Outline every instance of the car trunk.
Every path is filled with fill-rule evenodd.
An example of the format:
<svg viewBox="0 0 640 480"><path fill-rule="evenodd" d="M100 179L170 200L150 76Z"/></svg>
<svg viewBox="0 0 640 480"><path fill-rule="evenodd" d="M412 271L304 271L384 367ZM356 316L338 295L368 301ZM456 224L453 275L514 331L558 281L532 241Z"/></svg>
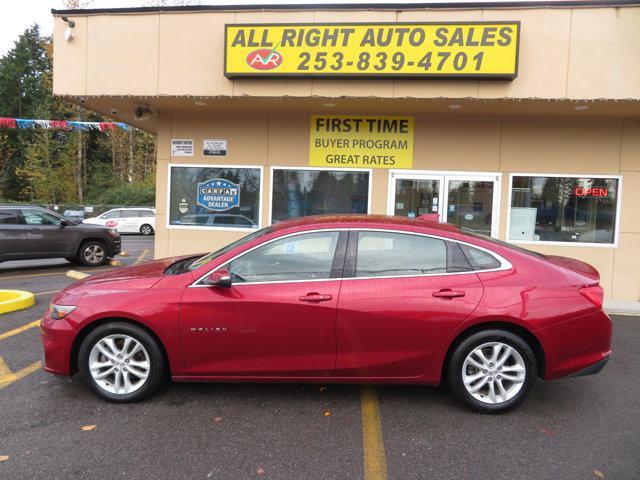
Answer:
<svg viewBox="0 0 640 480"><path fill-rule="evenodd" d="M582 279L580 283L584 285L598 285L600 277L598 271L591 265L583 261L571 258L559 256L546 256L546 260L553 264L561 267L572 272Z"/></svg>

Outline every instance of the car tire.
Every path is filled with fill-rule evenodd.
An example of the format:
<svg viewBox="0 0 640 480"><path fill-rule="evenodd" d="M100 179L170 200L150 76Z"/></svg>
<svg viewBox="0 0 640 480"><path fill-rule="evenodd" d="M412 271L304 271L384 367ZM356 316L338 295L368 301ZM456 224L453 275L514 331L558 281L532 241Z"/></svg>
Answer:
<svg viewBox="0 0 640 480"><path fill-rule="evenodd" d="M537 364L535 354L530 346L523 338L506 330L488 329L473 334L462 341L455 349L447 365L446 380L455 397L472 410L482 413L502 413L514 409L524 401L530 393L537 378Z"/></svg>
<svg viewBox="0 0 640 480"><path fill-rule="evenodd" d="M149 236L154 234L154 230L152 226L148 224L143 224L140 228L140 233L145 236Z"/></svg>
<svg viewBox="0 0 640 480"><path fill-rule="evenodd" d="M115 321L101 325L92 330L82 342L78 352L78 369L82 379L98 397L111 402L125 403L139 401L149 396L157 390L165 377L165 362L162 350L155 339L144 329L128 323Z"/></svg>
<svg viewBox="0 0 640 480"><path fill-rule="evenodd" d="M86 266L92 266L90 267L100 266L106 263L108 259L108 254L107 249L104 243L99 241L87 241L82 244L78 252L77 260L82 264Z"/></svg>

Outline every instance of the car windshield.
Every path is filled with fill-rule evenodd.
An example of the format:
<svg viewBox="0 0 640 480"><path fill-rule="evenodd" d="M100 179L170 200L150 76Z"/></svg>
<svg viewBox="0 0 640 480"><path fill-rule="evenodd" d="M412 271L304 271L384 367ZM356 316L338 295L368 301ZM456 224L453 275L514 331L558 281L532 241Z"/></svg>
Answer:
<svg viewBox="0 0 640 480"><path fill-rule="evenodd" d="M179 261L170 266L165 272L165 274L173 275L194 270L206 264L215 258L228 252L235 248L262 236L270 233L273 231L273 227L269 226L254 232L239 239L225 246L220 249L201 257L189 258Z"/></svg>

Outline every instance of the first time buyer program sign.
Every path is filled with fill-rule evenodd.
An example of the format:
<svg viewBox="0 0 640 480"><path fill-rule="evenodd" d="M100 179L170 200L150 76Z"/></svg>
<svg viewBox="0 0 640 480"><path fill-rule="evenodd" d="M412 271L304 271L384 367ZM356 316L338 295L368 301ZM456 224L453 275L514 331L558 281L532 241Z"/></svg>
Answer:
<svg viewBox="0 0 640 480"><path fill-rule="evenodd" d="M514 79L517 75L517 67L520 21L504 22L399 23L265 24L226 24L225 29L225 75L230 78L239 77L262 77L273 78L296 77L413 77Z"/></svg>
<svg viewBox="0 0 640 480"><path fill-rule="evenodd" d="M414 139L414 118L403 116L360 116L338 115L312 115L310 125L310 166L344 168L412 168Z"/></svg>

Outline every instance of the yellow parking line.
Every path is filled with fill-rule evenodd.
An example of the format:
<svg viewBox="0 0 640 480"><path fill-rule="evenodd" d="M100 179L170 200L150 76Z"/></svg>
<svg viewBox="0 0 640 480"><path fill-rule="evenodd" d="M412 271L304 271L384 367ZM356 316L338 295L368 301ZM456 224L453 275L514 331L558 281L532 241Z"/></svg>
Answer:
<svg viewBox="0 0 640 480"><path fill-rule="evenodd" d="M60 290L53 290L55 291L50 291L42 292L32 293L35 295L42 295L56 293L62 291Z"/></svg>
<svg viewBox="0 0 640 480"><path fill-rule="evenodd" d="M364 454L364 476L365 480L387 480L387 469L379 407L376 393L374 388L370 386L364 386L362 389L361 404Z"/></svg>
<svg viewBox="0 0 640 480"><path fill-rule="evenodd" d="M149 253L149 249L144 249L140 255L137 258L133 264L134 265L136 265L143 261L148 253Z"/></svg>
<svg viewBox="0 0 640 480"><path fill-rule="evenodd" d="M44 276L65 275L67 271L67 270L61 272L53 272L34 274L21 275L9 276L0 276L0 280L10 279L25 278ZM94 269L85 271L85 273L91 273L103 271L113 270L113 268L102 268L98 269Z"/></svg>
<svg viewBox="0 0 640 480"><path fill-rule="evenodd" d="M10 385L32 373L41 369L42 367L42 362L40 361L35 362L24 368L15 373L10 370L6 364L6 363L0 356L0 390Z"/></svg>
<svg viewBox="0 0 640 480"><path fill-rule="evenodd" d="M0 334L0 341L11 337L33 328L40 326L41 319L37 320L29 323L20 327L8 331L4 333Z"/></svg>

